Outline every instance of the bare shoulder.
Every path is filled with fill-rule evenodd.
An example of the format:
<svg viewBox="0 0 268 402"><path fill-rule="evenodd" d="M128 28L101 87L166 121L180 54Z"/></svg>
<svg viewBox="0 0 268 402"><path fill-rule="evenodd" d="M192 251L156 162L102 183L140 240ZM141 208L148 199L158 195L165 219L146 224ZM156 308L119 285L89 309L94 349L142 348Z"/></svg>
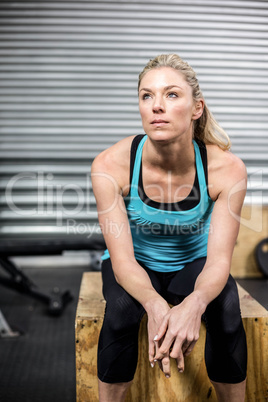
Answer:
<svg viewBox="0 0 268 402"><path fill-rule="evenodd" d="M229 151L224 151L216 145L207 145L208 165L208 180L210 188L210 193L212 198L217 198L220 192L221 192L225 189L227 189L240 182L247 179L247 174L246 167L242 160L236 155Z"/></svg>
<svg viewBox="0 0 268 402"><path fill-rule="evenodd" d="M112 176L116 181L121 188L125 187L129 181L130 159L130 152L131 146L134 136L130 136L121 140L96 156L91 166L91 174L98 174L103 173Z"/></svg>

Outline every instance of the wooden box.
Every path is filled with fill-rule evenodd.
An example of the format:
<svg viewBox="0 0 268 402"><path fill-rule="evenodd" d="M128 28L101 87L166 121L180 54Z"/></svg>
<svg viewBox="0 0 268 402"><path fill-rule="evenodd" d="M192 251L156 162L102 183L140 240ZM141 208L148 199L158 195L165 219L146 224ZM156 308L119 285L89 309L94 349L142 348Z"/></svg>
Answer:
<svg viewBox="0 0 268 402"><path fill-rule="evenodd" d="M133 383L127 397L127 402L191 402L216 401L215 392L207 376L204 357L205 327L202 325L199 339L191 355L186 358L185 365L185 370L182 375L177 372L175 361L172 361L172 374L170 379L166 379L158 367L151 368L148 359L148 347L146 321L146 315L142 321L139 336L139 357L138 366ZM102 324L105 305L102 294L101 273L89 272L83 274L76 317L76 370L77 392L77 402L98 402L97 357L97 347L99 334ZM249 295L244 289L239 286L239 292L242 316L247 336L248 350L248 374L246 398L246 402L261 402L268 401L268 311Z"/></svg>

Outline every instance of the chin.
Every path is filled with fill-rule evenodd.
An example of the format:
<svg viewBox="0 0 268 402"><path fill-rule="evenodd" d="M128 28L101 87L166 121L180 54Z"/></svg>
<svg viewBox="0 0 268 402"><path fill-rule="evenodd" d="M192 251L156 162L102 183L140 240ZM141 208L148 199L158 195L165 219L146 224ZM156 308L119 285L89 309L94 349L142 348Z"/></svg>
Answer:
<svg viewBox="0 0 268 402"><path fill-rule="evenodd" d="M170 132L165 131L165 130L158 129L156 130L150 130L146 133L151 140L154 141L160 142L167 141L172 141L176 139L179 136L175 134Z"/></svg>

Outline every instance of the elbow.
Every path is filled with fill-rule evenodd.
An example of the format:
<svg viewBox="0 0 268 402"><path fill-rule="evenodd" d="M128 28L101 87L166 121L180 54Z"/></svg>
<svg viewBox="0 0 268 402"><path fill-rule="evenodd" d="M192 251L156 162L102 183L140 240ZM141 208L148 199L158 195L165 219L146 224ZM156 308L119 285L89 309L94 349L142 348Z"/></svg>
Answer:
<svg viewBox="0 0 268 402"><path fill-rule="evenodd" d="M111 257L111 263L114 276L115 279L118 285L122 286L123 278L122 278L124 271L124 264L121 263L123 262L116 260L115 262L114 258Z"/></svg>
<svg viewBox="0 0 268 402"><path fill-rule="evenodd" d="M120 258L119 260L117 257L115 261L115 259L111 257L111 261L114 275L116 281L120 286L124 288L124 286L129 279L129 268L131 264L132 260L133 259L129 256L128 258Z"/></svg>
<svg viewBox="0 0 268 402"><path fill-rule="evenodd" d="M122 284L120 280L120 276L118 276L114 271L114 276L117 283L118 284L121 286L122 286Z"/></svg>
<svg viewBox="0 0 268 402"><path fill-rule="evenodd" d="M125 287L128 281L128 279L126 275L118 274L114 272L114 276L116 281L118 285L122 287L124 290L125 288Z"/></svg>

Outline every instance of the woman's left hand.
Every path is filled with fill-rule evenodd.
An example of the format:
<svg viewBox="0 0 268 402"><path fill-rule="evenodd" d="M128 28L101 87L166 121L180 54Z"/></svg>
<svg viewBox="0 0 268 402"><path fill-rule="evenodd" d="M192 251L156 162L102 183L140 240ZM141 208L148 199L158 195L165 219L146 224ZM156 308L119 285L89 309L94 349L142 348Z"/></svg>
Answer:
<svg viewBox="0 0 268 402"><path fill-rule="evenodd" d="M179 372L183 372L184 368L184 356L189 355L192 351L199 337L199 333L201 324L201 318L204 311L204 306L200 306L198 298L193 292L180 304L171 308L165 316L155 339L157 343L157 351L153 359L161 361L169 352L169 356L177 360L177 365Z"/></svg>

